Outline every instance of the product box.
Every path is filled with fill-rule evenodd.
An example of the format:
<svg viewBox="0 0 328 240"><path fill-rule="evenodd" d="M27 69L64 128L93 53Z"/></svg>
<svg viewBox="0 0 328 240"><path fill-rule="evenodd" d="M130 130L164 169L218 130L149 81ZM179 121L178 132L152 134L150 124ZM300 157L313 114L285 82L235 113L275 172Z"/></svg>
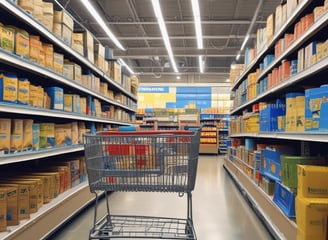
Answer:
<svg viewBox="0 0 328 240"><path fill-rule="evenodd" d="M22 220L27 219L30 217L30 212L29 210L30 206L29 201L29 194L28 185L22 184L18 184L7 182L1 181L0 179L0 188L3 187L12 187L16 189L17 191L17 205L18 217L18 221Z"/></svg>
<svg viewBox="0 0 328 240"><path fill-rule="evenodd" d="M64 109L64 93L62 88L58 87L49 87L45 89L47 93L51 99L51 109L62 110Z"/></svg>
<svg viewBox="0 0 328 240"><path fill-rule="evenodd" d="M40 123L40 138L39 147L42 148L50 148L55 146L55 124L53 123Z"/></svg>
<svg viewBox="0 0 328 240"><path fill-rule="evenodd" d="M64 94L64 111L72 112L73 108L73 103L72 94Z"/></svg>
<svg viewBox="0 0 328 240"><path fill-rule="evenodd" d="M296 105L295 103L296 109L296 131L299 132L304 132L305 130L305 96L297 96L296 99Z"/></svg>
<svg viewBox="0 0 328 240"><path fill-rule="evenodd" d="M291 218L295 218L295 195L293 191L292 191L281 183L279 182L275 182L275 188L274 192L273 201L284 213L287 217Z"/></svg>
<svg viewBox="0 0 328 240"><path fill-rule="evenodd" d="M29 104L29 99L30 87L30 83L28 79L26 78L19 78L18 81L18 88L17 99L17 103L27 105Z"/></svg>
<svg viewBox="0 0 328 240"><path fill-rule="evenodd" d="M29 38L30 41L29 46L30 44L29 53L29 58L30 60L35 62L39 62L40 52L42 47L42 43L39 36L30 35Z"/></svg>
<svg viewBox="0 0 328 240"><path fill-rule="evenodd" d="M59 11L54 11L54 23L58 23L62 24L66 26L71 30L75 29L74 28L74 23L73 19L69 16L67 12L63 10Z"/></svg>
<svg viewBox="0 0 328 240"><path fill-rule="evenodd" d="M100 69L104 71L105 67L104 68L105 62L105 47L100 43L95 43L94 49L95 63Z"/></svg>
<svg viewBox="0 0 328 240"><path fill-rule="evenodd" d="M54 61L54 49L52 44L48 44L42 43L42 47L45 53L45 67L47 67L51 69L53 69L54 65L53 67Z"/></svg>
<svg viewBox="0 0 328 240"><path fill-rule="evenodd" d="M81 114L86 115L87 111L86 113L87 105L87 101L86 97L80 97L80 106Z"/></svg>
<svg viewBox="0 0 328 240"><path fill-rule="evenodd" d="M53 26L53 34L54 34L60 39L61 39L62 33L62 24L60 23L54 23Z"/></svg>
<svg viewBox="0 0 328 240"><path fill-rule="evenodd" d="M78 134L79 134L78 126L78 122L72 122L71 124L71 128L72 142L73 146L75 144L79 144L79 138Z"/></svg>
<svg viewBox="0 0 328 240"><path fill-rule="evenodd" d="M74 49L82 55L84 55L84 34L82 33L73 33L72 36L72 48Z"/></svg>
<svg viewBox="0 0 328 240"><path fill-rule="evenodd" d="M67 146L72 145L71 128L71 124L56 124L55 127L55 144L57 147L62 146Z"/></svg>
<svg viewBox="0 0 328 240"><path fill-rule="evenodd" d="M328 234L327 230L328 226L327 220L328 212L328 199L324 198L303 198L297 195L296 200L296 212L297 234L297 239L302 239L306 240L310 239L323 240L327 239Z"/></svg>
<svg viewBox="0 0 328 240"><path fill-rule="evenodd" d="M18 191L16 187L12 187L8 186L6 187L2 186L0 187L1 191L5 191L6 195L7 205L7 212L6 216L7 216L6 220L7 222L7 226L15 226L19 224L19 220L18 215L19 215L18 210Z"/></svg>
<svg viewBox="0 0 328 240"><path fill-rule="evenodd" d="M44 203L48 203L53 199L58 196L59 192L60 181L60 177L58 172L45 172L41 170L40 171L38 170L39 171L29 173L30 176L41 178L43 179L44 193L43 191L44 197Z"/></svg>
<svg viewBox="0 0 328 240"><path fill-rule="evenodd" d="M23 142L23 119L12 119L11 122L11 127L10 146L10 150L13 151L20 151L22 150Z"/></svg>
<svg viewBox="0 0 328 240"><path fill-rule="evenodd" d="M15 103L17 102L18 80L16 75L10 74L0 74L0 101L3 101Z"/></svg>
<svg viewBox="0 0 328 240"><path fill-rule="evenodd" d="M14 49L15 43L15 30L11 28L6 26L0 25L1 34L1 40L0 44L1 48L6 50L12 53L14 53L15 47Z"/></svg>
<svg viewBox="0 0 328 240"><path fill-rule="evenodd" d="M322 166L300 165L298 165L297 168L298 184L297 188L297 192L299 197L310 198L328 198L328 167Z"/></svg>
<svg viewBox="0 0 328 240"><path fill-rule="evenodd" d="M64 55L62 54L61 54L54 52L54 64L53 62L54 71L55 71L60 74L63 74L64 59Z"/></svg>
<svg viewBox="0 0 328 240"><path fill-rule="evenodd" d="M43 15L43 1L41 0L34 0L32 1L34 6L34 7L32 15L39 21L41 22ZM23 1L25 0L21 0Z"/></svg>
<svg viewBox="0 0 328 240"><path fill-rule="evenodd" d="M29 33L24 30L18 28L14 28L15 30L15 53L20 56L24 58L29 58Z"/></svg>
<svg viewBox="0 0 328 240"><path fill-rule="evenodd" d="M73 63L69 61L65 60L64 62L63 71L63 76L69 79L73 79L74 77L74 63Z"/></svg>
<svg viewBox="0 0 328 240"><path fill-rule="evenodd" d="M72 34L73 34L72 30L68 27L66 25L62 24L61 29L61 38L65 44L66 43L69 46L73 45L72 44Z"/></svg>
<svg viewBox="0 0 328 240"><path fill-rule="evenodd" d="M33 13L34 9L34 7L33 0L17 0L17 2L18 6L19 6L28 13L31 14Z"/></svg>
<svg viewBox="0 0 328 240"><path fill-rule="evenodd" d="M52 32L53 31L54 13L53 3L49 2L43 2L43 15L41 21L48 30Z"/></svg>
<svg viewBox="0 0 328 240"><path fill-rule="evenodd" d="M94 63L94 41L93 37L89 31L87 31L83 33L83 40L84 56L92 63Z"/></svg>
<svg viewBox="0 0 328 240"><path fill-rule="evenodd" d="M39 209L43 206L44 200L44 191L48 191L49 184L46 184L47 189L45 189L44 185L46 181L43 177L37 176L27 175L24 173L19 173L21 174L17 175L17 180L15 178L15 181L19 181L35 182L36 184L37 197L36 204L36 208ZM33 197L34 199L34 194Z"/></svg>
<svg viewBox="0 0 328 240"><path fill-rule="evenodd" d="M80 115L81 111L80 98L80 96L76 94L73 94L72 97L72 111L75 113L79 113Z"/></svg>
<svg viewBox="0 0 328 240"><path fill-rule="evenodd" d="M80 65L76 64L74 64L74 74L73 79L76 81L81 82L82 80L82 70Z"/></svg>
<svg viewBox="0 0 328 240"><path fill-rule="evenodd" d="M27 149L28 150L32 149L33 141L33 120L31 119L23 119L23 140L22 149L25 150Z"/></svg>
<svg viewBox="0 0 328 240"><path fill-rule="evenodd" d="M7 230L7 193L5 188L0 188L0 232L3 232Z"/></svg>
<svg viewBox="0 0 328 240"><path fill-rule="evenodd" d="M39 147L40 141L40 124L38 123L33 123L32 128L32 146L33 150L38 150L40 146Z"/></svg>
<svg viewBox="0 0 328 240"><path fill-rule="evenodd" d="M71 180L71 187L77 186L80 182L80 160L78 159L74 160L72 160L68 161L70 166Z"/></svg>
<svg viewBox="0 0 328 240"><path fill-rule="evenodd" d="M110 62L110 76L112 79L120 84L121 84L121 65L114 61L110 61L109 64Z"/></svg>
<svg viewBox="0 0 328 240"><path fill-rule="evenodd" d="M44 48L41 46L38 60L38 64L44 67L45 67L45 58L46 60L45 52Z"/></svg>

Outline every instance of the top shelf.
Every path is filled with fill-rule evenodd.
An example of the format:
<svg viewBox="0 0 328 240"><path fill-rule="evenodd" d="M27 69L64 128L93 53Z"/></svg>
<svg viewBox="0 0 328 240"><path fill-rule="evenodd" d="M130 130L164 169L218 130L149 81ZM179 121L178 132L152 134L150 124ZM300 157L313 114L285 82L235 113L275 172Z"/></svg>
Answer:
<svg viewBox="0 0 328 240"><path fill-rule="evenodd" d="M306 8L312 1L310 0L303 0L297 7L287 21L281 27L275 34L270 42L265 46L262 49L257 55L253 61L249 64L246 69L232 86L232 91L236 89L241 83L245 78L249 72L256 68L256 67L264 57L264 55L270 51L276 42L282 35L295 21L299 16Z"/></svg>
<svg viewBox="0 0 328 240"><path fill-rule="evenodd" d="M30 15L20 9L17 5L9 1L5 0L0 2L0 8L5 10L16 18L23 22L28 24L32 28L50 41L55 44L67 53L77 59L89 68L93 72L107 81L118 90L125 94L127 96L136 101L138 97L124 89L121 85L111 79L107 76L106 76L104 72L92 63L79 53L67 45L60 39L56 36Z"/></svg>

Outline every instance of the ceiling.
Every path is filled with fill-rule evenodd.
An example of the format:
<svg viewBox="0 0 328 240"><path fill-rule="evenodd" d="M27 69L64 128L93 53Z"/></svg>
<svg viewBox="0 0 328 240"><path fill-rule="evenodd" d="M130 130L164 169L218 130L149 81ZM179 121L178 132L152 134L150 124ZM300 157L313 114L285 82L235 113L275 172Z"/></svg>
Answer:
<svg viewBox="0 0 328 240"><path fill-rule="evenodd" d="M181 80L176 79L178 75L173 71L169 59L150 0L90 0L126 50L121 50L115 46L85 8L79 0L57 0L65 8L81 23L105 46L113 48L114 57L123 59L139 77L140 81L146 83L167 82L214 83L225 82L229 75L231 63L236 62L236 56L242 44L247 33L252 34L246 46L253 47L256 40L256 29L265 26L267 16L274 12L281 0L199 0L204 49L197 49L197 45L191 0L160 0L162 11L174 56ZM205 62L204 73L200 75L198 57L203 54ZM243 63L242 56L237 63Z"/></svg>

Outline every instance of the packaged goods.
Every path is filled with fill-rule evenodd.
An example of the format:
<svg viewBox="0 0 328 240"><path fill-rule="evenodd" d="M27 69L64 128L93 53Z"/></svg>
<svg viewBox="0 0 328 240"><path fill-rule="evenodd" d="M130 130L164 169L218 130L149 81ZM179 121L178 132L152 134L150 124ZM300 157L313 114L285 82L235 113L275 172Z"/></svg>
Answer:
<svg viewBox="0 0 328 240"><path fill-rule="evenodd" d="M22 29L16 27L10 26L15 32L15 42L14 44L15 48L14 52L18 55L25 58L29 58L29 37L29 33L26 31Z"/></svg>
<svg viewBox="0 0 328 240"><path fill-rule="evenodd" d="M49 96L51 100L51 109L62 110L63 110L64 106L64 93L62 88L58 87L50 87L46 88L46 91Z"/></svg>
<svg viewBox="0 0 328 240"><path fill-rule="evenodd" d="M72 145L72 128L71 130L72 125L70 124L56 124L55 127L55 142L56 146L63 146Z"/></svg>
<svg viewBox="0 0 328 240"><path fill-rule="evenodd" d="M50 148L55 146L55 124L53 123L40 123L40 138L39 147L42 148Z"/></svg>
<svg viewBox="0 0 328 240"><path fill-rule="evenodd" d="M49 67L47 68L53 69L54 65L53 66L54 62L54 51L53 46L52 44L48 44L42 43L42 47L45 54L45 67Z"/></svg>
<svg viewBox="0 0 328 240"><path fill-rule="evenodd" d="M17 98L18 80L16 76L17 75L10 74L4 73L6 74L0 74L0 101L3 101L15 103L17 102Z"/></svg>
<svg viewBox="0 0 328 240"><path fill-rule="evenodd" d="M29 80L26 78L18 78L18 91L17 102L21 104L27 105L29 104L29 100L30 84Z"/></svg>
<svg viewBox="0 0 328 240"><path fill-rule="evenodd" d="M34 61L35 62L39 62L40 53L42 46L42 42L41 44L40 37L38 36L30 35L30 39L29 37L30 43L29 56L30 60Z"/></svg>
<svg viewBox="0 0 328 240"><path fill-rule="evenodd" d="M71 94L64 94L64 111L72 112L73 108L73 95Z"/></svg>
<svg viewBox="0 0 328 240"><path fill-rule="evenodd" d="M297 168L297 176L298 182L297 189L297 193L299 197L308 198L328 198L328 167L323 166L303 165L298 165Z"/></svg>
<svg viewBox="0 0 328 240"><path fill-rule="evenodd" d="M6 193L7 207L7 216L6 220L7 222L7 226L14 226L19 224L18 211L18 191L16 187L12 187L6 186L8 187L2 186L1 185L0 189Z"/></svg>
<svg viewBox="0 0 328 240"><path fill-rule="evenodd" d="M17 2L18 6L19 6L24 10L29 13L32 14L34 10L34 1L32 0L17 0Z"/></svg>
<svg viewBox="0 0 328 240"><path fill-rule="evenodd" d="M84 55L84 48L83 33L73 33L72 36L72 48L74 49L82 55Z"/></svg>
<svg viewBox="0 0 328 240"><path fill-rule="evenodd" d="M11 133L11 119L6 119L0 118L0 150L8 150L10 149L10 145L11 139L10 141Z"/></svg>
<svg viewBox="0 0 328 240"><path fill-rule="evenodd" d="M2 232L6 231L7 227L7 196L6 189L2 188L0 188L0 232Z"/></svg>
<svg viewBox="0 0 328 240"><path fill-rule="evenodd" d="M10 146L10 150L13 151L18 151L22 150L23 142L23 119L12 119L11 125L11 129Z"/></svg>
<svg viewBox="0 0 328 240"><path fill-rule="evenodd" d="M32 149L33 139L33 120L31 119L24 119L23 122L23 140L22 149Z"/></svg>
<svg viewBox="0 0 328 240"><path fill-rule="evenodd" d="M62 54L61 54L54 52L54 61L53 66L54 70L58 73L63 74L64 59L64 55Z"/></svg>
<svg viewBox="0 0 328 240"><path fill-rule="evenodd" d="M39 149L40 137L40 124L36 123L33 123L32 128L32 146L33 150L37 150Z"/></svg>
<svg viewBox="0 0 328 240"><path fill-rule="evenodd" d="M2 48L12 53L14 53L15 45L15 30L11 28L1 25L0 24L1 35L0 33L1 39L1 45L0 43L1 48Z"/></svg>

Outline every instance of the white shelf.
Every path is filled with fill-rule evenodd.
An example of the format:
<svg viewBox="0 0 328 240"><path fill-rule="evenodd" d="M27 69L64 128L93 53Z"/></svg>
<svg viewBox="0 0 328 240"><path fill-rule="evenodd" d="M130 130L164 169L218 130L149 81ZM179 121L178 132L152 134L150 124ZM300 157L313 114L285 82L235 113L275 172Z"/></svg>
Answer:
<svg viewBox="0 0 328 240"><path fill-rule="evenodd" d="M135 100L137 100L137 97L129 92L125 89L119 84L111 79L100 69L79 53L67 45L60 39L51 32L38 21L30 15L23 11L16 5L9 1L5 0L0 2L0 7L4 9L19 19L31 26L35 30L37 31L45 37L68 53L76 58L84 64L95 73L101 77L107 80L108 82L126 95Z"/></svg>
<svg viewBox="0 0 328 240"><path fill-rule="evenodd" d="M249 65L234 84L233 83L232 90L232 91L235 90L246 76L256 64L259 64L259 62L263 57L265 53L269 51L269 49L273 47L275 43L288 28L297 18L312 1L313 0L303 0L297 7L287 21L281 26L279 31L275 33L273 39L265 46L263 48L257 55L255 58Z"/></svg>
<svg viewBox="0 0 328 240"><path fill-rule="evenodd" d="M297 227L296 223L288 218L284 214L273 202L271 197L266 194L258 185L243 172L232 162L224 158L224 167L235 181L235 182L239 187L246 198L251 202L252 206L255 211L260 217L264 222L276 239L281 239L296 240L297 232Z"/></svg>
<svg viewBox="0 0 328 240"><path fill-rule="evenodd" d="M7 227L8 231L0 233L0 239L7 240L15 240L38 239L42 239L43 237L66 221L75 214L82 210L85 206L91 203L94 199L95 195L90 193L90 190L86 182L85 182L64 192L57 197L51 200L51 202L42 206L36 213L32 214L29 219L20 221L20 224L17 226L11 226Z"/></svg>
<svg viewBox="0 0 328 240"><path fill-rule="evenodd" d="M0 48L0 61L8 64L12 66L33 72L36 74L40 74L57 81L61 83L79 90L83 92L103 100L104 101L119 107L126 109L130 111L136 111L132 108L127 106L103 96L96 92L90 89L85 87L77 82L73 80L68 79L62 76L50 69L41 66L31 61L22 58L8 52Z"/></svg>
<svg viewBox="0 0 328 240"><path fill-rule="evenodd" d="M281 82L277 85L271 88L267 91L261 94L255 98L240 106L236 108L231 111L231 115L243 109L252 104L261 100L262 99L271 95L275 95L278 91L285 89L285 88L298 83L304 80L304 78L307 78L313 75L323 69L326 69L328 66L328 57L326 57L315 64L291 77ZM328 13L327 15L327 20L328 18Z"/></svg>
<svg viewBox="0 0 328 240"><path fill-rule="evenodd" d="M248 133L234 134L230 135L230 137L235 138L242 137L263 138L279 139L292 140L304 141L323 142L328 142L328 132L272 132L264 133L258 132L260 133Z"/></svg>
<svg viewBox="0 0 328 240"><path fill-rule="evenodd" d="M1 154L0 157L0 165L27 161L31 160L35 160L41 158L54 156L62 154L77 152L84 150L84 149L83 145L74 145L70 146L58 147L43 149L36 151L26 151L13 154Z"/></svg>
<svg viewBox="0 0 328 240"><path fill-rule="evenodd" d="M115 124L126 125L130 125L131 123L106 118L102 118L93 116L82 115L77 113L63 111L57 110L53 110L41 108L33 107L25 105L14 104L6 103L0 103L0 112L3 112L17 114L21 114L35 116L41 116L57 118L65 119L69 119L83 121L88 121L106 123Z"/></svg>

